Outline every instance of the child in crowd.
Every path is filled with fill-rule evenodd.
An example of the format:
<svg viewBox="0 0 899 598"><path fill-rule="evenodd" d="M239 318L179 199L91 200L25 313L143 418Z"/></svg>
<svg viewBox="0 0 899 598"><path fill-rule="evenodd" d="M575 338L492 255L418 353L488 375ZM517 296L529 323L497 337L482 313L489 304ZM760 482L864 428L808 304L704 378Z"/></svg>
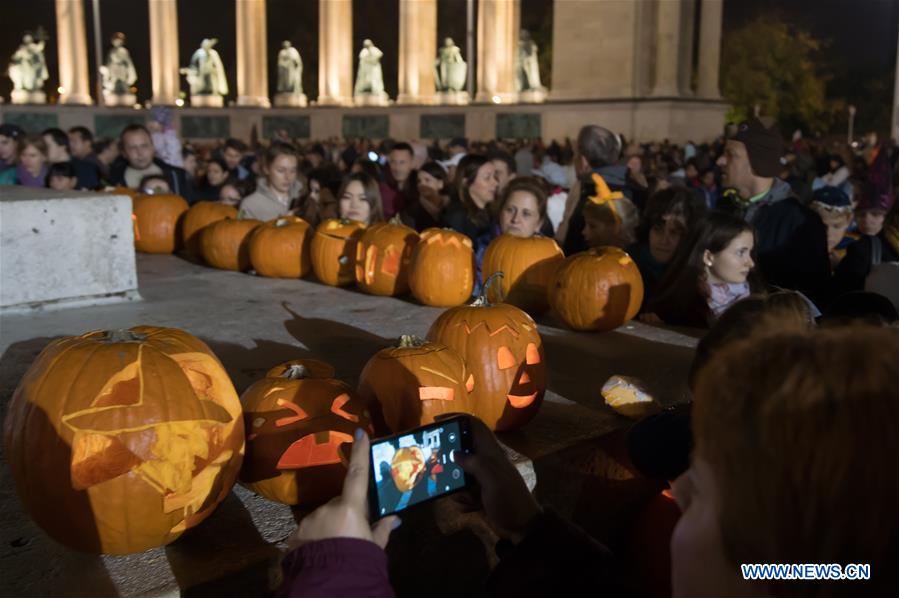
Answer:
<svg viewBox="0 0 899 598"><path fill-rule="evenodd" d="M74 166L70 161L54 163L49 166L46 178L46 186L51 189L62 191L76 190L78 181Z"/></svg>
<svg viewBox="0 0 899 598"><path fill-rule="evenodd" d="M847 247L857 239L846 234L852 221L852 206L849 197L839 187L825 186L814 191L810 207L817 213L827 228L827 245L832 267L836 267L844 257Z"/></svg>
<svg viewBox="0 0 899 598"><path fill-rule="evenodd" d="M612 192L602 177L594 173L591 177L590 183L594 186L594 192L589 195L583 209L583 214L585 223L582 234L589 247L610 246L624 248L633 243L635 239L635 232L639 218L638 210L633 203L619 191Z"/></svg>

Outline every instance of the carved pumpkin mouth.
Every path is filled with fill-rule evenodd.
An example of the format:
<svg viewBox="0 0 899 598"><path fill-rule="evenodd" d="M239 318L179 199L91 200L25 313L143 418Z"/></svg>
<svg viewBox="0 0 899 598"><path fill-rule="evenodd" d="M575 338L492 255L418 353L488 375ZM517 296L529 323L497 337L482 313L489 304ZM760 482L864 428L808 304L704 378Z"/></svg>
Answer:
<svg viewBox="0 0 899 598"><path fill-rule="evenodd" d="M277 464L276 468L280 470L289 469L299 469L316 466L336 464L343 461L338 449L342 443L350 443L354 440L351 435L345 433L333 431L327 431L327 441L318 443L318 438L325 434L321 432L308 434L291 444L282 455Z"/></svg>
<svg viewBox="0 0 899 598"><path fill-rule="evenodd" d="M512 407L521 409L527 407L533 403L536 399L538 393L537 392L527 395L517 395L507 394L507 398Z"/></svg>

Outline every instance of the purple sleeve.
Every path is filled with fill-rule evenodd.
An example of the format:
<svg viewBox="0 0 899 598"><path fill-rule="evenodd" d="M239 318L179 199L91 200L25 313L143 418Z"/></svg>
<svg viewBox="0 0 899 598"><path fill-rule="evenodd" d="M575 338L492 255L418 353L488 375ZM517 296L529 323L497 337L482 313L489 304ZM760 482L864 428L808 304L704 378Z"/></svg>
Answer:
<svg viewBox="0 0 899 598"><path fill-rule="evenodd" d="M333 538L307 543L287 554L282 563L283 581L277 598L309 598L347 596L373 598L393 598L394 594L389 582L387 571L387 558L385 552L373 542L354 538Z"/></svg>

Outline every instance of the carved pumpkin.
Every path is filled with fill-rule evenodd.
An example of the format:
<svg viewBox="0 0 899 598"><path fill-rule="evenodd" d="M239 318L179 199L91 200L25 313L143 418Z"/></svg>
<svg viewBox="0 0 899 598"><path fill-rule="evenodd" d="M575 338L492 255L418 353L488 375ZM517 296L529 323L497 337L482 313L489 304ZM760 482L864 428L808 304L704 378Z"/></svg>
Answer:
<svg viewBox="0 0 899 598"><path fill-rule="evenodd" d="M179 248L181 241L180 226L183 216L188 210L188 203L181 196L165 194L166 195L139 195L133 198L132 203L135 222L135 247L137 251L148 253L172 253Z"/></svg>
<svg viewBox="0 0 899 598"><path fill-rule="evenodd" d="M355 282L355 268L356 246L359 238L366 227L364 223L348 220L330 219L322 222L317 228L311 242L311 264L316 276L322 283L332 286L345 286Z"/></svg>
<svg viewBox="0 0 899 598"><path fill-rule="evenodd" d="M550 288L550 303L553 309L567 325L576 330L590 330L607 331L618 327L636 316L642 303L644 290L638 267L627 253L616 247L599 247L567 257L556 273Z"/></svg>
<svg viewBox="0 0 899 598"><path fill-rule="evenodd" d="M401 447L395 452L391 462L391 477L398 490L402 493L411 491L421 479L425 472L425 458L423 452L420 447L417 446Z"/></svg>
<svg viewBox="0 0 899 598"><path fill-rule="evenodd" d="M280 278L299 278L304 276L310 271L309 246L311 239L308 222L296 216L285 216L263 224L256 229L249 241L249 252L251 264L259 275Z"/></svg>
<svg viewBox="0 0 899 598"><path fill-rule="evenodd" d="M273 368L266 377L250 386L242 395L247 443L246 455L240 477L241 484L269 499L289 505L314 505L323 503L340 493L346 472L345 459L339 449L343 443L352 443L355 428L370 428L369 414L352 389L344 383L332 378L333 368L328 364L314 360L296 360Z"/></svg>
<svg viewBox="0 0 899 598"><path fill-rule="evenodd" d="M411 254L419 239L418 233L413 229L402 224L378 223L367 228L362 235L356 247L356 281L359 288L366 293L384 296L395 296L404 294L409 291L408 279Z"/></svg>
<svg viewBox="0 0 899 598"><path fill-rule="evenodd" d="M506 304L490 304L485 297L494 279L502 274L494 274L485 282L483 294L470 305L452 308L442 313L432 325L427 335L428 340L444 344L461 355L474 377L474 389L472 393L474 413L493 429L499 431L515 429L524 425L535 416L541 404L546 387L546 372L542 342L535 323L529 315L516 307Z"/></svg>
<svg viewBox="0 0 899 598"><path fill-rule="evenodd" d="M475 260L471 241L468 236L447 229L429 228L421 233L420 240L413 250L410 262L409 286L413 296L425 305L446 307L464 304L471 296L474 282Z"/></svg>
<svg viewBox="0 0 899 598"><path fill-rule="evenodd" d="M184 217L182 234L186 250L195 257L202 258L201 236L202 230L207 226L215 222L229 218L236 220L239 213L235 207L215 202L202 201L192 205Z"/></svg>
<svg viewBox="0 0 899 598"><path fill-rule="evenodd" d="M551 237L535 236L527 238L505 234L494 239L486 249L481 270L485 277L497 272L505 273L499 284L495 284L490 299L495 302L501 301L516 306L534 316L544 313L548 308L548 289L553 275L564 260L564 254L555 241Z"/></svg>
<svg viewBox="0 0 899 598"><path fill-rule="evenodd" d="M435 416L447 413L462 412L475 414L470 396L475 384L474 377L468 372L464 361L456 352L439 343L425 342L412 336L402 336L397 346L385 348L374 355L367 363L360 376L359 387L360 396L371 409L376 425L376 431L385 433L398 432L434 421Z"/></svg>
<svg viewBox="0 0 899 598"><path fill-rule="evenodd" d="M246 271L251 267L249 245L250 238L255 229L263 223L258 220L238 220L226 219L212 223L203 229L201 240L202 256L209 265L216 268L238 271Z"/></svg>
<svg viewBox="0 0 899 598"><path fill-rule="evenodd" d="M15 391L5 423L5 453L22 502L35 522L57 541L76 550L95 553L128 554L167 544L204 520L229 493L237 475L244 449L244 433L239 400L225 369L203 342L181 330L141 326L129 330L97 331L53 341L37 357Z"/></svg>

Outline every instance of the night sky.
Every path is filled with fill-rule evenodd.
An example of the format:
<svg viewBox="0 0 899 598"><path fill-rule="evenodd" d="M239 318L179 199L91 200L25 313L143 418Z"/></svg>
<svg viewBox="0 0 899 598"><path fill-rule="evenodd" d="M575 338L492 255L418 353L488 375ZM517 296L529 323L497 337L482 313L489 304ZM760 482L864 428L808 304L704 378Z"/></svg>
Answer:
<svg viewBox="0 0 899 598"><path fill-rule="evenodd" d="M885 102L890 101L899 29L899 2L892 0L725 0L724 25L726 44L726 32L762 14L782 14L786 19L807 29L818 38L830 40L824 54L836 65L830 86L832 94L851 97L874 78L883 82L882 87L890 90ZM272 96L276 79L276 56L282 40L289 39L301 52L304 62L304 89L311 100L317 96L318 0L268 0L268 34L269 80ZM180 64L185 67L203 37L219 37L218 48L228 73L232 99L236 96L235 34L235 0L182 0L178 2ZM99 0L105 52L111 35L118 30L124 32L138 72L138 99L143 102L150 94L148 0ZM388 94L395 98L397 87L397 60L398 40L398 0L355 0L353 11L354 29L353 34L354 54L358 54L363 39L369 37L386 53L382 65ZM42 26L50 36L45 53L51 77L46 88L51 96L58 85L55 12L53 0L5 3L0 28L0 62L4 67L20 42L22 33ZM438 40L449 35L465 50L465 0L438 0ZM522 0L522 26L532 31L542 31L541 47L551 43L552 0ZM92 0L84 0L87 26L90 72L95 73ZM0 80L0 94L7 98L12 84L4 75ZM182 89L188 90L182 76Z"/></svg>

